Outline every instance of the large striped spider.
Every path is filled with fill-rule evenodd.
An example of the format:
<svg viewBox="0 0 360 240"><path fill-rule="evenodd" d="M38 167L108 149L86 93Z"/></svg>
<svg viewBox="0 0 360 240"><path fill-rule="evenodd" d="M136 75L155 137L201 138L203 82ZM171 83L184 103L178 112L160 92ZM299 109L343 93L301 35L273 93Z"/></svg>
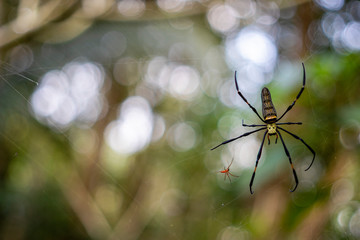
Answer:
<svg viewBox="0 0 360 240"><path fill-rule="evenodd" d="M298 178L289 153L282 136L279 130L280 130L290 135L296 139L301 141L313 154L313 158L309 166L304 170L307 171L311 167L314 161L315 157L315 152L303 139L279 126L282 125L291 125L295 124L300 125L303 123L299 122L292 122L278 123L278 121L282 119L287 112L291 110L294 105L301 95L305 87L306 77L305 68L302 62L303 72L303 85L295 99L292 103L281 116L277 119L277 114L274 106L271 99L270 91L265 87L263 88L261 93L262 105L262 110L263 118L261 118L257 111L247 100L240 91L237 83L236 72L235 73L235 84L237 91L239 95L248 105L264 124L256 125L247 125L242 122L242 126L247 127L262 127L258 129L253 131L247 132L237 137L225 141L211 149L212 150L238 139L249 135L262 130L265 130L261 144L257 156L255 167L250 183L250 191L253 195L252 187L255 175L255 174L262 151L266 135L268 139L268 144L270 144L270 136L276 136L275 142L276 144L279 136L283 146L290 163L295 181L295 187L291 190L291 192L295 191L298 185Z"/></svg>

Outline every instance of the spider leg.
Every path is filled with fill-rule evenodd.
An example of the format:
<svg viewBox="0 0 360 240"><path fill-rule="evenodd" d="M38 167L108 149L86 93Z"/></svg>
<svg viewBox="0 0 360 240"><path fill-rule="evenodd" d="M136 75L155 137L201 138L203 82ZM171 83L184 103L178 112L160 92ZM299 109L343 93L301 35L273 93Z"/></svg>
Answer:
<svg viewBox="0 0 360 240"><path fill-rule="evenodd" d="M293 173L295 180L295 187L291 190L289 191L293 192L295 191L298 185L298 178L292 162L291 157L287 148L283 140L282 136L279 131L277 131L279 135L284 148L286 154L289 160Z"/></svg>
<svg viewBox="0 0 360 240"><path fill-rule="evenodd" d="M266 129L266 127L264 127L253 131L247 132L239 136L229 140L227 140L216 146L211 149L212 150L216 149L217 148L222 145L224 145L235 140L239 139L239 138L247 136L251 134L259 131L262 130Z"/></svg>
<svg viewBox="0 0 360 240"><path fill-rule="evenodd" d="M296 135L280 127L277 127L281 130L287 133L297 139L301 141L313 154L313 158L310 164L305 170L305 171L309 170L313 163L315 158L316 153L315 152L305 141Z"/></svg>
<svg viewBox="0 0 360 240"><path fill-rule="evenodd" d="M234 177L240 177L236 175L233 175L233 174L229 172L230 175Z"/></svg>
<svg viewBox="0 0 360 240"><path fill-rule="evenodd" d="M261 156L263 146L265 139L265 137L268 132L267 129L264 134L262 142L260 146L259 152L258 153L256 162L254 171L252 175L252 177L250 183L250 190L251 194L253 194L252 187L255 175L259 160Z"/></svg>
<svg viewBox="0 0 360 240"><path fill-rule="evenodd" d="M276 123L276 125L294 125L294 124L298 125L302 125L302 122L287 122L283 123Z"/></svg>
<svg viewBox="0 0 360 240"><path fill-rule="evenodd" d="M292 104L286 109L286 111L276 120L278 121L289 111L290 111L295 104L298 99L299 99L301 95L304 90L306 81L306 74L305 70L304 63L302 63L303 71L303 83L302 87L299 92Z"/></svg>
<svg viewBox="0 0 360 240"><path fill-rule="evenodd" d="M232 160L229 166L228 165L228 169L229 169L233 162L234 158L232 158Z"/></svg>
<svg viewBox="0 0 360 240"><path fill-rule="evenodd" d="M242 126L247 127L258 127L263 126L261 127L266 126L265 124L257 125L249 125L244 123L244 120L242 120Z"/></svg>
<svg viewBox="0 0 360 240"><path fill-rule="evenodd" d="M269 134L267 135L268 141L268 145L270 145L270 138Z"/></svg>
<svg viewBox="0 0 360 240"><path fill-rule="evenodd" d="M237 73L235 70L235 83L237 91L239 95L244 101L252 110L259 118L261 121L265 123L265 122L260 116L255 108L249 103L248 103L247 99L243 96L239 89L237 82L236 72Z"/></svg>
<svg viewBox="0 0 360 240"><path fill-rule="evenodd" d="M226 175L228 178L231 184L231 179L229 175L229 172L227 172Z"/></svg>

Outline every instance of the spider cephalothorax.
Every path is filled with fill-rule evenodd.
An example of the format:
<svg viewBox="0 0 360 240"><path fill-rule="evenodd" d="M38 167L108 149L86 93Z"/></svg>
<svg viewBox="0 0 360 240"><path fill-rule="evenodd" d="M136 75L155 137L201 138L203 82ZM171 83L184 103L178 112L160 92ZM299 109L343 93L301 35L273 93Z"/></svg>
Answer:
<svg viewBox="0 0 360 240"><path fill-rule="evenodd" d="M276 135L276 123L273 123L265 125L267 126L267 130L269 135Z"/></svg>
<svg viewBox="0 0 360 240"><path fill-rule="evenodd" d="M296 135L286 130L278 125L290 125L294 124L301 125L301 122L292 122L278 123L279 120L284 117L285 114L292 109L292 108L301 95L305 87L306 77L305 69L304 64L302 64L303 70L303 84L298 94L293 102L279 118L277 118L277 114L274 105L273 105L270 92L268 88L263 88L261 93L263 118L261 118L257 111L247 100L242 94L239 90L236 77L236 71L235 74L235 84L237 91L239 95L248 105L264 124L256 125L249 125L242 123L243 126L248 127L262 127L253 131L247 132L239 136L229 140L225 141L210 150L218 148L220 146L249 135L258 131L265 130L258 154L256 160L255 167L250 183L250 192L253 193L252 186L254 179L259 160L261 156L262 150L266 135L268 136L268 144L270 144L270 136L275 135L276 137L275 143L277 143L278 136L280 136L280 139L284 148L285 153L289 160L292 170L295 181L295 187L291 191L291 192L295 191L298 185L298 178L292 162L291 157L279 130L284 132L301 141L313 154L313 158L309 166L305 171L307 171L312 165L314 161L315 157L315 151L302 139Z"/></svg>

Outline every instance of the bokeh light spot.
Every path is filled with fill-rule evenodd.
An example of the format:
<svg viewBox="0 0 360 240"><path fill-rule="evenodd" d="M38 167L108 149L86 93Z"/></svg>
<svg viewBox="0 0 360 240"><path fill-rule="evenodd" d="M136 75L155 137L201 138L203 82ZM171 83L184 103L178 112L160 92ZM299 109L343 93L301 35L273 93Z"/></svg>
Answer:
<svg viewBox="0 0 360 240"><path fill-rule="evenodd" d="M145 10L145 4L143 1L139 0L120 0L117 5L117 8L119 12L123 15L127 17L137 17L141 15L142 15Z"/></svg>
<svg viewBox="0 0 360 240"><path fill-rule="evenodd" d="M256 64L265 69L268 69L270 65L272 70L275 63L277 56L277 49L273 41L270 36L263 32L252 28L246 28L241 31L238 35L235 40L235 46L238 53L242 58L250 61Z"/></svg>
<svg viewBox="0 0 360 240"><path fill-rule="evenodd" d="M30 67L33 62L34 55L32 50L29 46L25 45L21 45L14 47L11 51L11 55L10 62L11 68L15 71L21 72L25 70Z"/></svg>
<svg viewBox="0 0 360 240"><path fill-rule="evenodd" d="M239 22L238 15L236 11L230 6L225 4L217 4L213 6L212 6L207 15L207 18L210 25L213 29L219 32L225 33L230 31L234 29L238 26Z"/></svg>
<svg viewBox="0 0 360 240"><path fill-rule="evenodd" d="M184 122L180 122L175 124L170 127L167 133L167 137L169 145L175 150L181 152L187 151L194 147L196 142L197 135L194 129L190 124Z"/></svg>
<svg viewBox="0 0 360 240"><path fill-rule="evenodd" d="M243 0L241 1L234 0L230 1L227 1L231 7L233 7L236 11L238 17L242 19L248 19L254 16L255 14L257 9L257 5L255 1L249 0Z"/></svg>
<svg viewBox="0 0 360 240"><path fill-rule="evenodd" d="M110 123L106 128L105 135L107 142L111 148L115 151L119 153L126 154L132 154L137 152L145 148L151 139L153 127L153 116L151 108L147 100L141 97L137 96L133 96L126 99L122 104L120 108L120 113L117 120Z"/></svg>
<svg viewBox="0 0 360 240"><path fill-rule="evenodd" d="M178 98L184 99L185 100L189 100L196 96L197 95L197 91L199 87L199 75L195 69L191 67L187 66L178 66L172 71L169 83L169 90L172 95Z"/></svg>
<svg viewBox="0 0 360 240"><path fill-rule="evenodd" d="M63 67L62 71L53 70L45 74L41 80L40 84L31 97L31 106L37 118L41 121L49 125L58 128L67 128L75 119L84 124L92 124L99 118L103 105L103 101L101 97L100 91L102 87L104 79L103 71L96 65L92 63L71 62Z"/></svg>
<svg viewBox="0 0 360 240"><path fill-rule="evenodd" d="M350 220L349 225L349 229L352 235L356 237L360 237L360 209L358 209L353 215Z"/></svg>
<svg viewBox="0 0 360 240"><path fill-rule="evenodd" d="M336 11L341 9L344 4L344 0L316 0L315 2L325 9L327 10Z"/></svg>
<svg viewBox="0 0 360 240"><path fill-rule="evenodd" d="M339 131L339 138L342 145L347 149L353 149L360 144L359 143L358 139L360 134L360 125L357 121L353 121L353 122L347 124L341 127Z"/></svg>
<svg viewBox="0 0 360 240"><path fill-rule="evenodd" d="M246 137L246 141L239 141L234 144L232 148L232 152L233 152L237 159L237 162L242 168L246 169L250 169L254 167L254 156L259 150L260 143L256 136L252 135L253 136L248 136ZM262 160L260 164L261 165L264 161L265 163L266 155L266 149L262 149Z"/></svg>
<svg viewBox="0 0 360 240"><path fill-rule="evenodd" d="M103 55L107 57L107 58L112 57L117 58L121 56L124 52L126 50L127 44L127 40L125 36L121 32L115 31L110 31L103 36L100 43L100 50L102 51Z"/></svg>
<svg viewBox="0 0 360 240"><path fill-rule="evenodd" d="M181 11L184 7L187 1L181 0L157 0L157 3L159 7L163 10L167 12L176 12Z"/></svg>
<svg viewBox="0 0 360 240"><path fill-rule="evenodd" d="M359 51L360 49L360 23L358 22L351 22L346 25L346 26L341 37L341 39L346 48L347 48L351 51Z"/></svg>
<svg viewBox="0 0 360 240"><path fill-rule="evenodd" d="M162 116L158 115L155 115L154 118L154 127L152 137L152 142L155 142L161 139L165 132L166 128L165 121Z"/></svg>

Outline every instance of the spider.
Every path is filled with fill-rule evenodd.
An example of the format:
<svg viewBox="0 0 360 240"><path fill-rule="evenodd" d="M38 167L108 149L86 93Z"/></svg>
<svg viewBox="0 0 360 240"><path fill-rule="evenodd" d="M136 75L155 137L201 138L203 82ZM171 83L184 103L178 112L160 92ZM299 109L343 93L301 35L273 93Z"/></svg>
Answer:
<svg viewBox="0 0 360 240"><path fill-rule="evenodd" d="M234 176L231 172L230 174L230 166L231 166L233 162L233 158L231 162L229 165L226 169L224 168L225 169L218 172L223 173L224 173L224 180L226 180L226 175L231 183L231 180L230 175L234 177L239 177L235 175Z"/></svg>
<svg viewBox="0 0 360 240"><path fill-rule="evenodd" d="M313 158L309 166L305 170L305 171L309 170L313 163L315 158L315 152L303 139L279 126L282 125L301 125L301 122L289 122L277 123L284 117L286 113L290 111L297 101L301 95L305 87L306 77L305 68L302 62L303 72L303 85L295 99L282 115L278 119L276 111L271 99L270 91L265 87L263 88L261 93L262 105L262 110L263 118L261 118L257 111L247 100L239 90L238 83L237 85L236 70L235 73L235 84L238 94L258 117L264 124L256 125L247 125L242 122L242 126L247 127L261 127L261 128L251 131L245 133L239 136L225 141L211 149L211 151L221 146L241 138L262 130L265 130L260 147L258 152L254 170L251 179L249 187L250 187L250 193L253 194L252 187L255 175L259 160L260 159L266 135L268 139L268 144L270 144L270 136L276 136L275 142L276 144L279 136L285 152L289 160L292 170L295 181L295 187L289 192L294 192L298 185L298 178L294 167L291 158L290 154L286 146L282 136L279 130L283 131L296 139L301 141L313 154Z"/></svg>

